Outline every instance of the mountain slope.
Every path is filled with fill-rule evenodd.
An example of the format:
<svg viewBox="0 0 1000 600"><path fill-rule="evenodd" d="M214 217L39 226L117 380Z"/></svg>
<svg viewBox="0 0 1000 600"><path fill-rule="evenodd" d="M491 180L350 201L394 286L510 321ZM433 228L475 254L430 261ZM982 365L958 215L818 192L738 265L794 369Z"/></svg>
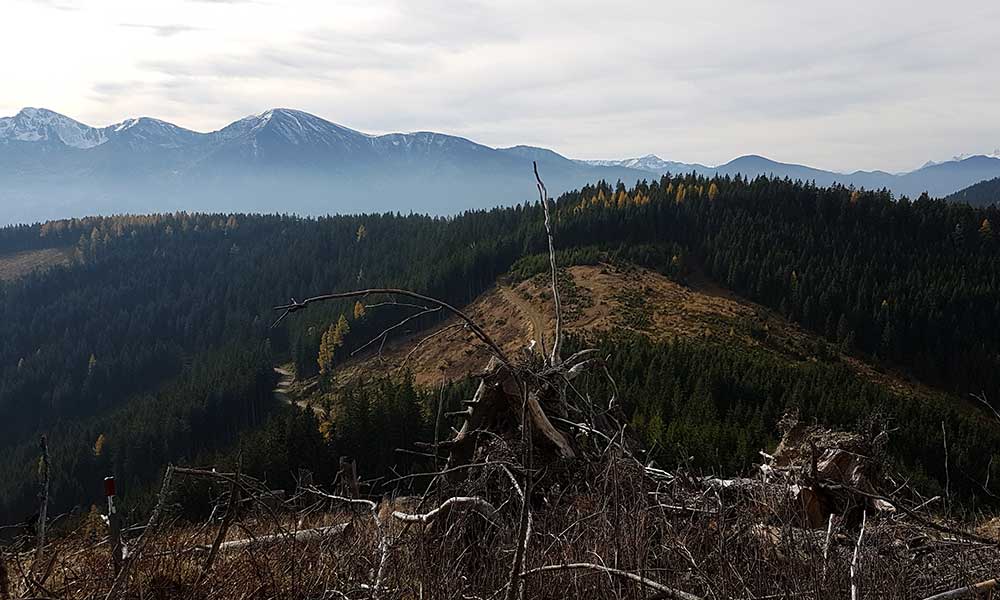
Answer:
<svg viewBox="0 0 1000 600"><path fill-rule="evenodd" d="M894 174L878 171L843 174L749 154L718 166L668 161L653 155L621 160L572 160L548 149L525 146L492 148L461 137L429 132L370 135L298 110L278 108L238 120L216 131L201 134L146 116L97 129L47 109L25 108L13 117L0 118L0 225L95 214L179 211L260 212L282 211L311 215L373 211L424 212L444 214L534 200L536 195L530 161L538 161L551 196L600 180L629 183L661 177L665 172L755 177L761 175L875 189L887 188L897 195L915 197L925 191L934 196L944 196L982 180L1000 176L1000 157L976 156L928 165L910 173Z"/></svg>
<svg viewBox="0 0 1000 600"><path fill-rule="evenodd" d="M968 187L948 196L946 200L957 202L964 202L974 206L987 206L1000 204L1000 177L987 180Z"/></svg>
<svg viewBox="0 0 1000 600"><path fill-rule="evenodd" d="M942 393L897 373L842 353L829 343L767 308L744 299L719 286L697 271L688 276L686 286L648 269L604 264L567 267L562 282L565 332L570 335L595 336L625 330L643 334L655 340L691 338L768 354L791 364L807 364L818 360L843 363L861 379L913 399L943 398ZM337 379L341 386L377 374L390 374L403 363L419 385L431 385L443 379L456 380L480 371L489 359L489 352L454 318L427 331L416 331L383 347L379 360L365 354L338 367ZM548 277L545 273L514 285L499 282L464 309L510 356L520 353L528 339L550 349L555 320ZM436 330L453 326L450 332L424 340Z"/></svg>
<svg viewBox="0 0 1000 600"><path fill-rule="evenodd" d="M498 150L460 137L428 132L369 135L294 109L274 109L245 118L211 133L198 133L150 118L133 119L98 129L45 109L25 109L13 117L0 119L0 204L5 207L0 224L93 214L162 212L179 210L257 212L283 211L314 215L370 211L429 212L433 214L452 214L471 209L513 204L534 199L536 192L531 174L531 154L512 149ZM632 182L651 177L648 172L624 167L582 165L548 151L543 163L550 193L557 194L600 179Z"/></svg>
<svg viewBox="0 0 1000 600"><path fill-rule="evenodd" d="M837 184L872 190L889 189L898 197L904 195L914 198L925 192L934 197L948 196L957 190L980 181L1000 176L1000 157L992 155L976 155L939 163L929 162L917 170L905 173L895 174L882 171L857 171L849 173L841 173L814 168L799 164L778 162L758 155L745 155L715 167L693 164L665 161L654 155L648 155L644 157L621 160L597 160L577 161L584 164L614 166L633 168L660 175L668 172L678 174L694 172L709 177L718 174L732 176L741 175L747 177L765 176L815 182L819 187Z"/></svg>

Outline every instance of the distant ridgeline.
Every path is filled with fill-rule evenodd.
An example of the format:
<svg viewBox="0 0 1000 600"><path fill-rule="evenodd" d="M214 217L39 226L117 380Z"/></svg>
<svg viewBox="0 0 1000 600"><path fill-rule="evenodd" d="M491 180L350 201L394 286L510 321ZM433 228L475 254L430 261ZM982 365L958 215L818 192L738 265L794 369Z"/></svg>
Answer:
<svg viewBox="0 0 1000 600"><path fill-rule="evenodd" d="M0 285L0 523L21 520L34 511L38 436L47 433L53 461L53 497L59 511L98 501L101 478L113 471L134 500L167 462L206 462L230 455L242 439L245 467L279 486L291 484L290 471L302 466L327 475L338 454L360 455L367 476L393 465L405 471L408 458L387 453L426 429L428 395L404 382L381 382L375 390L354 390L333 431L317 434L315 418L274 402L272 364L292 358L303 376L314 372L322 333L344 314L351 323L345 344L334 351L333 365L401 316L386 308L355 314L353 302L315 307L272 329L273 305L315 293L379 286L406 287L461 305L472 300L518 263L521 270L546 248L540 204L437 218L388 214L304 219L286 216L177 214L79 219L0 229L0 255L41 248L74 247L75 260ZM700 265L719 285L774 309L846 350L898 368L950 394L948 402L907 401L834 367L786 368L699 343L655 344L629 336L609 346L628 404L651 440L674 444L664 459L696 455L702 466L741 469L749 464L760 445L773 441L779 413L792 406L827 422L856 426L859 418L878 410L900 428L894 450L911 471L941 481L941 423L948 425L952 487L973 497L992 468L991 482L1000 480L1000 429L966 394L974 391L1000 402L1000 243L994 232L1000 212L938 201L892 201L888 194L823 188L781 180L684 176L628 188L601 183L560 197L556 214L556 241L564 261L618 260L639 263L682 279L689 266Z"/></svg>
<svg viewBox="0 0 1000 600"><path fill-rule="evenodd" d="M956 202L963 202L975 206L979 206L1000 205L1000 177L980 182L952 194L946 198L946 200Z"/></svg>

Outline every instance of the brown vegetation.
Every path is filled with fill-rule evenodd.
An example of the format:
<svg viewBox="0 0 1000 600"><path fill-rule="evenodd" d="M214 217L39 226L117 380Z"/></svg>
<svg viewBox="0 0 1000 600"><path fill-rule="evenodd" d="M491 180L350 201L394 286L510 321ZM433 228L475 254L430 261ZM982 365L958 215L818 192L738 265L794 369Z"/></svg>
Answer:
<svg viewBox="0 0 1000 600"><path fill-rule="evenodd" d="M68 265L74 258L74 247L50 248L36 250L29 250L0 256L0 281L8 281L22 277L32 272L60 265Z"/></svg>

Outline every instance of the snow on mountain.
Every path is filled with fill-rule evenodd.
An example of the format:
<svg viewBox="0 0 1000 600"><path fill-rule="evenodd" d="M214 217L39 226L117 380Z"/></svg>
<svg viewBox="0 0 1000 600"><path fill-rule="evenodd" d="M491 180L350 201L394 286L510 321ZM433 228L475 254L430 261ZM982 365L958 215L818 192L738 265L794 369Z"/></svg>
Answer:
<svg viewBox="0 0 1000 600"><path fill-rule="evenodd" d="M648 154L640 157L615 160L578 160L579 163L592 166L628 168L660 174L671 172L675 173L707 170L711 168L700 164L691 164L665 160L653 154Z"/></svg>
<svg viewBox="0 0 1000 600"><path fill-rule="evenodd" d="M580 162L596 166L615 166L633 168L655 172L659 170L668 168L670 163L653 154L648 154L644 156L635 158L611 160L581 160Z"/></svg>
<svg viewBox="0 0 1000 600"><path fill-rule="evenodd" d="M67 146L82 149L87 149L103 144L108 140L104 131L85 125L65 116L46 109L28 107L23 109L15 117L0 118L0 141L20 141L25 142L58 141Z"/></svg>
<svg viewBox="0 0 1000 600"><path fill-rule="evenodd" d="M811 181L821 186L838 184L891 191L898 196L916 197L925 191L940 198L975 183L1000 176L1000 148L993 153L926 165L908 173L863 172L839 173L749 155L715 167L669 161L652 154L620 160L573 160L547 149L528 146L493 148L462 137L430 132L367 134L298 110L277 108L240 119L217 131L198 133L149 117L130 119L98 129L46 109L26 108L13 117L0 118L0 205L5 207L0 224L99 213L173 210L268 211L279 209L305 214L369 211L414 211L444 214L534 199L535 189L530 163L536 160L553 196L599 180L631 182L656 179L665 172L748 177L770 176Z"/></svg>
<svg viewBox="0 0 1000 600"><path fill-rule="evenodd" d="M147 117L128 119L120 123L103 128L104 135L111 141L125 143L134 148L155 147L171 149L180 149L195 143L208 136L182 128L167 122Z"/></svg>

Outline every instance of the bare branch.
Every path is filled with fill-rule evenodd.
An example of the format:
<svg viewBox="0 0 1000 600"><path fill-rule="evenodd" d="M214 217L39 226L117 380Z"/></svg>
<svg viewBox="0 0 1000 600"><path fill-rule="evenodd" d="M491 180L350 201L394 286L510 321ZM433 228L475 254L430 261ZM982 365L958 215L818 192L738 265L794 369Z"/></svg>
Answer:
<svg viewBox="0 0 1000 600"><path fill-rule="evenodd" d="M426 523L432 522L443 514L447 514L456 508L469 508L491 521L495 520L498 511L489 502L478 497L453 497L446 500L437 508L422 514L410 514L399 511L393 511L392 516L397 519L405 522Z"/></svg>
<svg viewBox="0 0 1000 600"><path fill-rule="evenodd" d="M993 579L981 582L974 585L956 589L944 592L925 598L925 600L956 600L961 598L974 597L978 598L984 596L989 597L992 592L1000 587L1000 579Z"/></svg>
<svg viewBox="0 0 1000 600"><path fill-rule="evenodd" d="M680 600L703 600L701 597L667 586L646 578L639 574L608 567L591 563L567 563L569 564L549 565L531 569L519 574L522 578L534 574L548 572L570 570L588 570L634 581L650 589L660 592L659 597Z"/></svg>
<svg viewBox="0 0 1000 600"><path fill-rule="evenodd" d="M400 295L409 297L434 304L457 316L464 321L477 337L487 345L495 356L505 365L509 367L512 364L503 351L481 327L465 313L448 303L408 290L393 288L370 288L368 289L321 295L309 298L300 302L292 298L289 304L275 306L274 310L283 312L274 325L278 324L288 315L303 309L309 305L315 303L333 300L353 298L377 294Z"/></svg>
<svg viewBox="0 0 1000 600"><path fill-rule="evenodd" d="M351 352L350 356L354 356L375 342L381 340L385 340L390 332L403 326L409 322L424 315L440 311L440 307L435 308L428 308L407 317L382 331L379 335L373 338L363 345ZM381 355L381 346L379 353Z"/></svg>
<svg viewBox="0 0 1000 600"><path fill-rule="evenodd" d="M135 551L131 555L114 581L104 600L112 600L118 596L127 580L131 567L138 562L146 546L160 523L167 498L170 494L174 465L169 465L165 473L162 485L157 498L157 502L151 514L148 522L136 546Z"/></svg>
<svg viewBox="0 0 1000 600"><path fill-rule="evenodd" d="M198 588L210 571L216 558L230 526L236 515L240 489L239 482L242 464L242 457L237 459L236 475L231 485L230 493L227 508L221 524L211 547L204 566L194 584L193 587Z"/></svg>
<svg viewBox="0 0 1000 600"><path fill-rule="evenodd" d="M554 239L552 231L550 213L548 202L547 190L538 173L537 162L532 161L536 182L544 212L544 223L548 240L551 280L555 311L555 335L549 360L549 364L553 366L559 364L562 332L562 320L561 301L558 286L558 276L554 243Z"/></svg>
<svg viewBox="0 0 1000 600"><path fill-rule="evenodd" d="M858 594L857 576L860 551L865 530L867 515L867 510L862 513L862 521L853 556L850 566L850 576L851 600L857 600Z"/></svg>

